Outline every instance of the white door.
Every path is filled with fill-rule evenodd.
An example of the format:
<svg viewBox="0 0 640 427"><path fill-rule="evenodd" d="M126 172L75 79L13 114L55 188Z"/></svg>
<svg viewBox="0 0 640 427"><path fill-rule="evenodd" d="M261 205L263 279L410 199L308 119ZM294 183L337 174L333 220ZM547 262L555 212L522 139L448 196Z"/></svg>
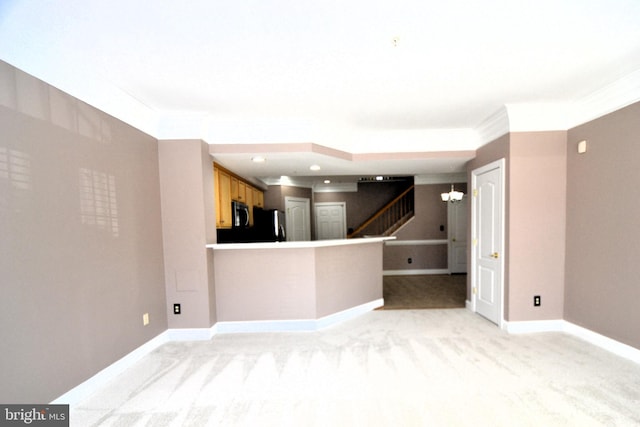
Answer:
<svg viewBox="0 0 640 427"><path fill-rule="evenodd" d="M498 325L502 327L503 315L504 227L504 158L472 172L473 203L472 208L472 235L474 235L472 277L472 303L475 311Z"/></svg>
<svg viewBox="0 0 640 427"><path fill-rule="evenodd" d="M317 203L314 205L315 209L316 240L339 239L346 239L346 205L343 201L337 203Z"/></svg>
<svg viewBox="0 0 640 427"><path fill-rule="evenodd" d="M288 241L307 241L311 240L310 233L310 200L305 198L285 197L285 217L286 239Z"/></svg>
<svg viewBox="0 0 640 427"><path fill-rule="evenodd" d="M448 203L448 218L447 222L448 226L448 267L450 273L467 273L467 213L468 199L466 194L460 202Z"/></svg>

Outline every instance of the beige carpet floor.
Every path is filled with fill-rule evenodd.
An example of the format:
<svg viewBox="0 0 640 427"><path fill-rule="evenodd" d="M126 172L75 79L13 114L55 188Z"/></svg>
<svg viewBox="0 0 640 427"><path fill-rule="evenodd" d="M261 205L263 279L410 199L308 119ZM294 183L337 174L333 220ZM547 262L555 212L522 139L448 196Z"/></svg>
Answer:
<svg viewBox="0 0 640 427"><path fill-rule="evenodd" d="M422 309L445 308L465 308L467 274L457 275L416 275L394 276L383 276L383 291L384 305L383 309L387 310L394 309Z"/></svg>
<svg viewBox="0 0 640 427"><path fill-rule="evenodd" d="M640 426L640 366L566 334L558 333L510 335L466 309L441 310L392 310L372 311L350 321L317 332L216 335L211 341L168 343L156 350L95 394L70 410L72 426L462 426L545 426Z"/></svg>

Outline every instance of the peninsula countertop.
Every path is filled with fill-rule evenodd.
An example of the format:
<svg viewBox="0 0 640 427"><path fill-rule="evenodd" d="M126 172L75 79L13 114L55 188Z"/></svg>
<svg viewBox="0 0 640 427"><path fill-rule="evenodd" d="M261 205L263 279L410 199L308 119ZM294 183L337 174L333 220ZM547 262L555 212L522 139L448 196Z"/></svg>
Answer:
<svg viewBox="0 0 640 427"><path fill-rule="evenodd" d="M383 236L381 237L370 237L347 239L319 240L311 241L295 241L273 242L238 243L225 243L207 244L206 247L215 250L228 250L251 249L285 249L308 248L316 248L333 246L354 245L381 242L391 240L395 240L396 236Z"/></svg>
<svg viewBox="0 0 640 427"><path fill-rule="evenodd" d="M311 241L209 244L215 287L217 327L219 331L238 332L297 330L313 330L377 308L383 305L383 244L395 237L368 237L363 238Z"/></svg>

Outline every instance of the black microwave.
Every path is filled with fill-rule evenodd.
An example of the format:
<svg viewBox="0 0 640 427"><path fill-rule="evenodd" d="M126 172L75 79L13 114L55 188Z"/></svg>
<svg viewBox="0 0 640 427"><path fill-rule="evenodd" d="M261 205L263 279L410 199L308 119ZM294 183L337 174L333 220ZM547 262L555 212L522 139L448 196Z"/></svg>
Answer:
<svg viewBox="0 0 640 427"><path fill-rule="evenodd" d="M233 228L248 228L250 222L249 213L249 209L247 205L243 203L235 201L232 201L232 224Z"/></svg>

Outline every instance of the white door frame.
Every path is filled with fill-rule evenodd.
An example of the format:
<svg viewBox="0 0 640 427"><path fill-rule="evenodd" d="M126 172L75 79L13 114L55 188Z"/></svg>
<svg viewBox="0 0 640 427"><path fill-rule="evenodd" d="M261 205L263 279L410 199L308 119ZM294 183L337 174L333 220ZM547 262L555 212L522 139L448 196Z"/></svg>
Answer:
<svg viewBox="0 0 640 427"><path fill-rule="evenodd" d="M343 237L341 238L346 238L346 202L319 202L314 204L315 231L316 240L320 240L319 233L319 225L317 209L318 207L335 206L340 206L342 214L343 232Z"/></svg>
<svg viewBox="0 0 640 427"><path fill-rule="evenodd" d="M505 175L506 163L504 158L502 158L476 169L471 172L471 187L474 194L471 207L471 243L472 247L471 254L471 310L476 313L477 265L478 252L479 245L477 240L479 235L477 221L477 198L476 194L477 182L477 176L496 168L500 170L501 182L501 188L499 189L502 193L500 210L502 215L501 228L501 245L503 253L500 257L501 280L500 287L501 292L500 301L500 313L498 326L503 330L505 326L504 315L504 306L505 258L504 254L505 250L505 202L506 196L505 187L506 189Z"/></svg>

